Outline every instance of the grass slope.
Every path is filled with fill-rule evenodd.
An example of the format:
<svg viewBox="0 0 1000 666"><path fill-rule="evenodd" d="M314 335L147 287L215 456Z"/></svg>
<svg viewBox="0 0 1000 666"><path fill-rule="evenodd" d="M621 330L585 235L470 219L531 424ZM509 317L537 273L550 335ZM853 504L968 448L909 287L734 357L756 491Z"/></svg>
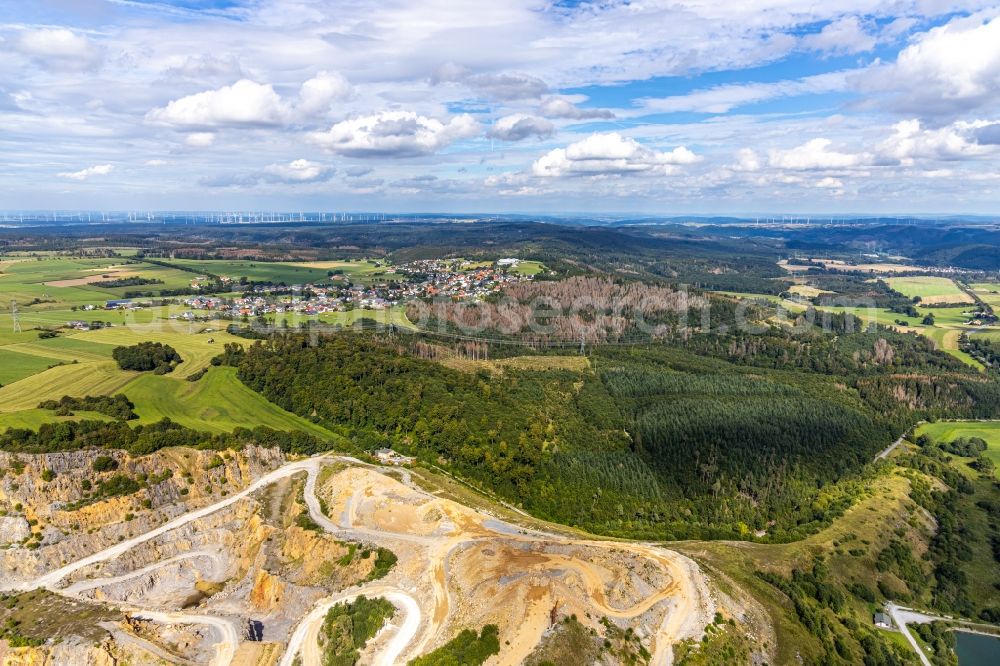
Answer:
<svg viewBox="0 0 1000 666"><path fill-rule="evenodd" d="M78 411L66 416L56 416L52 410L38 409L37 408L7 413L0 413L0 432L4 432L9 428L18 428L36 430L44 423L49 423L78 420L91 420L110 421L111 418L98 412Z"/></svg>
<svg viewBox="0 0 1000 666"><path fill-rule="evenodd" d="M51 366L59 363L60 359L35 354L23 353L6 347L0 347L0 385L6 385L46 370Z"/></svg>
<svg viewBox="0 0 1000 666"><path fill-rule="evenodd" d="M65 395L82 397L88 395L112 395L118 392L135 377L135 373L121 371L115 362L110 361L95 361L58 366L30 376L0 388L0 412L13 412L36 408L41 401L60 398Z"/></svg>
<svg viewBox="0 0 1000 666"><path fill-rule="evenodd" d="M90 342L113 346L132 345L145 341L161 342L170 345L179 352L184 361L172 374L179 377L186 377L208 366L210 359L222 352L223 345L229 341L243 344L247 341L222 331L217 331L210 334L189 333L178 330L165 330L160 326L152 325L148 327L135 326L131 327L114 327L80 333L77 338Z"/></svg>
<svg viewBox="0 0 1000 666"><path fill-rule="evenodd" d="M695 558L711 575L729 577L738 583L763 605L776 632L777 664L801 663L800 657L809 663L819 658L814 639L796 619L788 599L753 574L757 570L774 572L788 578L794 568L808 569L814 557L823 556L838 582L860 582L875 590L878 574L873 563L877 555L901 528L918 556L926 547L920 529L910 525L907 520L914 506L908 496L910 483L900 475L888 474L872 482L868 495L849 509L829 527L803 540L785 544L766 544L739 542L685 542L669 546ZM879 606L849 597L848 610L870 627L871 615Z"/></svg>
<svg viewBox="0 0 1000 666"><path fill-rule="evenodd" d="M136 405L135 411L139 416L139 423L155 422L165 417L191 428L213 432L228 432L237 427L252 427L260 425L283 431L300 430L327 440L338 439L337 435L305 419L285 411L242 384L237 378L235 368L213 367L200 380L192 382L168 375L158 376L147 372L137 377L121 390Z"/></svg>

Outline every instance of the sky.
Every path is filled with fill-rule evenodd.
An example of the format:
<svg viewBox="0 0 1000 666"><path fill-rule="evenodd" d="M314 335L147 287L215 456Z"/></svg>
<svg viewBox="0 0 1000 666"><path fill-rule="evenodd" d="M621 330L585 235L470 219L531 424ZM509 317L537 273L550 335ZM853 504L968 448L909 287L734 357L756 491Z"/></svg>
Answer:
<svg viewBox="0 0 1000 666"><path fill-rule="evenodd" d="M563 0L337 0L0 0L0 210L259 210L676 214L878 213L917 214L961 213L1000 214L1000 3L933 0L806 2L799 0Z"/></svg>

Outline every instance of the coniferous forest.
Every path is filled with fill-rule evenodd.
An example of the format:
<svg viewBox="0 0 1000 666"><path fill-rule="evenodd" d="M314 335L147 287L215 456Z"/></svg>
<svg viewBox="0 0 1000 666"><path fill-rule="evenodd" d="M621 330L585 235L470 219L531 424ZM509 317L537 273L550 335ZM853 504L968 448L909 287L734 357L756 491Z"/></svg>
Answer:
<svg viewBox="0 0 1000 666"><path fill-rule="evenodd" d="M407 337L386 338L353 333L321 338L316 345L304 336L284 336L254 343L237 363L239 379L280 406L346 435L361 450L390 446L458 474L539 516L604 533L651 538L736 538L751 535L775 541L793 540L826 524L852 502L875 454L923 418L986 416L1000 410L1000 390L952 358L935 351L924 339L883 329L846 331L850 322L839 321L832 332L816 331L797 338L778 328L759 335L705 334L647 346L603 347L591 352L587 371L455 369L412 353L416 343Z"/></svg>

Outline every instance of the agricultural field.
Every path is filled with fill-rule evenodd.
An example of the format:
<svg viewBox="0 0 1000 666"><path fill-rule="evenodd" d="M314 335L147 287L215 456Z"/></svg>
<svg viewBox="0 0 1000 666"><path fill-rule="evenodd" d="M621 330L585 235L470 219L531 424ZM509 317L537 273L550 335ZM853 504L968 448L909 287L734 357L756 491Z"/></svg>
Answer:
<svg viewBox="0 0 1000 666"><path fill-rule="evenodd" d="M95 395L111 395L118 392L134 378L134 374L120 370L113 360L65 364L36 373L0 388L0 413L34 409L41 401L60 398L64 395L78 396Z"/></svg>
<svg viewBox="0 0 1000 666"><path fill-rule="evenodd" d="M60 416L49 410L35 408L12 412L0 412L0 432L4 432L9 428L17 428L35 430L42 424L79 420L91 420L108 421L112 418L98 412L82 411L75 411L68 415Z"/></svg>
<svg viewBox="0 0 1000 666"><path fill-rule="evenodd" d="M47 255L15 258L0 262L0 288L3 292L6 310L0 313L0 427L37 428L41 423L83 418L104 420L108 417L86 411L63 417L37 407L40 402L65 396L108 395L123 392L136 404L137 423L151 423L166 416L181 424L212 432L229 431L238 426L266 425L281 430L301 430L328 440L337 438L335 434L277 407L238 381L232 368L212 368L198 381L186 381L188 377L205 369L227 342L247 343L223 331L227 322L194 324L169 317L189 308L182 306L160 306L131 310L78 309L85 304L103 305L103 301L122 297L124 291L187 288L195 273L154 264L126 263L117 259L78 259ZM208 273L247 275L250 279L296 282L327 279L327 270L341 270L346 274L369 275L381 269L368 262L327 262L323 265L257 264L250 262L180 262L191 268L203 266ZM171 375L157 376L121 370L111 358L114 347L148 340L173 346L184 360ZM347 325L360 318L380 315L389 323L407 323L401 307L391 311L354 311L327 315L329 322ZM69 320L100 321L111 326L87 331L62 330L57 337L39 338L40 330L64 327ZM111 288L94 286L93 282L131 276L162 280L163 284ZM22 332L14 334L8 296L18 300Z"/></svg>
<svg viewBox="0 0 1000 666"><path fill-rule="evenodd" d="M1000 309L1000 283L977 283L969 285L978 297L995 309Z"/></svg>
<svg viewBox="0 0 1000 666"><path fill-rule="evenodd" d="M811 261L821 262L827 270L850 272L859 272L875 274L889 274L920 271L922 267L909 264L881 262L859 263L851 263L841 260L817 258L812 258ZM812 266L805 264L797 264L793 261L781 260L777 264L791 273L808 271Z"/></svg>
<svg viewBox="0 0 1000 666"><path fill-rule="evenodd" d="M37 338L22 342L14 342L0 346L0 351L9 351L56 359L57 361L69 363L76 362L105 360L111 358L113 347L109 345L90 341L71 335L61 335L54 338L41 339Z"/></svg>
<svg viewBox="0 0 1000 666"><path fill-rule="evenodd" d="M77 320L89 322L98 321L115 326L147 325L156 322L166 324L169 314L189 310L182 306L158 306L135 308L127 310L113 309L114 310L97 309L89 311L65 309L57 309L37 311L33 308L26 309L19 306L19 317L25 336L36 337L37 331L28 331L32 328L52 328L64 326L70 321ZM12 318L9 309L0 313L0 344L4 343L4 336L12 330Z"/></svg>
<svg viewBox="0 0 1000 666"><path fill-rule="evenodd" d="M358 282L370 281L377 274L385 273L386 267L384 261L377 266L375 260L353 261L328 261L284 263L241 260L204 260L172 259L168 262L195 272L209 273L238 280L243 277L253 281L268 281L276 283L297 284L324 282L329 279L329 271L339 272Z"/></svg>
<svg viewBox="0 0 1000 666"><path fill-rule="evenodd" d="M918 296L923 304L931 305L941 303L971 303L970 297L949 278L931 276L887 277L884 281L893 289L911 298Z"/></svg>
<svg viewBox="0 0 1000 666"><path fill-rule="evenodd" d="M974 334L975 337L982 337L996 342L1000 342L1000 328L995 328L991 329L978 329Z"/></svg>
<svg viewBox="0 0 1000 666"><path fill-rule="evenodd" d="M278 314L274 316L278 326L286 321L291 328L303 322L318 322L327 325L349 327L362 320L371 320L383 325L391 324L412 329L415 325L406 318L406 305L397 305L390 308L376 309L368 309L356 308L351 310L321 313L313 316L290 313ZM223 329L226 324L222 324Z"/></svg>
<svg viewBox="0 0 1000 666"><path fill-rule="evenodd" d="M89 304L101 306L108 300L119 299L129 290L154 291L161 289L177 289L189 286L192 276L183 271L125 259L43 257L0 261L0 291L3 295L0 305L0 312L9 313L11 300L16 300L23 319L50 310L64 310ZM160 280L163 284L117 287L100 286L95 283L129 277Z"/></svg>
<svg viewBox="0 0 1000 666"><path fill-rule="evenodd" d="M210 359L221 353L223 345L228 342L246 343L245 339L233 336L223 331L215 331L211 333L189 333L182 330L171 330L152 325L148 327L114 327L80 333L76 337L82 340L115 346L124 345L133 345L146 340L150 340L170 345L179 352L184 361L172 374L184 378L208 366Z"/></svg>
<svg viewBox="0 0 1000 666"><path fill-rule="evenodd" d="M818 311L839 314L852 314L863 321L895 328L903 332L915 332L931 339L937 348L971 366L980 369L984 366L959 348L959 339L964 331L976 328L967 324L972 313L971 309L959 307L937 307L920 305L916 309L920 317L912 317L882 308L839 306L814 306ZM791 316L804 311L808 306L794 300L784 299L774 295L718 291L716 293L737 298L764 300L781 305ZM808 298L823 293L812 287L794 284L789 290ZM923 325L923 318L930 314L934 316L934 325ZM960 291L951 281L947 280L955 290ZM1000 328L996 332L1000 338ZM987 332L979 334L991 335Z"/></svg>
<svg viewBox="0 0 1000 666"><path fill-rule="evenodd" d="M367 283L382 274L390 267L390 263L384 259L368 259L366 260L340 260L305 262L298 262L287 264L291 266L322 270L325 273L330 271L343 273L353 281Z"/></svg>
<svg viewBox="0 0 1000 666"><path fill-rule="evenodd" d="M790 287L788 291L791 293L807 298L812 298L825 293L831 293L833 292L826 291L804 284L795 284Z"/></svg>
<svg viewBox="0 0 1000 666"><path fill-rule="evenodd" d="M136 377L135 373L120 370L110 356L114 347L152 340L171 345L180 353L184 361L172 375L182 379L208 366L210 359L220 353L225 342L245 343L245 340L222 331L189 333L187 324L167 321L174 326L166 326L161 323L115 327L61 335L55 338L39 339L34 331L0 336L0 361L7 361L0 371L9 374L7 381L0 380L0 413L34 408L41 400L56 399L68 394L74 396L114 394Z"/></svg>
<svg viewBox="0 0 1000 666"><path fill-rule="evenodd" d="M150 423L166 417L189 427L212 432L230 431L237 426L250 427L262 425L281 430L301 430L328 440L338 436L306 420L284 411L237 381L233 368L211 368L199 381L187 381L187 377L207 367L211 358L221 352L224 342L247 342L223 332L208 334L191 334L169 331L138 331L126 328L111 328L33 342L14 342L0 347L0 427L35 427L44 422L93 417L90 413L79 412L75 417L60 417L50 411L36 409L39 402L64 396L109 395L122 392L133 401L139 418L135 423ZM115 346L135 344L144 340L153 340L174 346L185 360L174 372L164 376L120 370L110 356ZM207 342L213 335L216 343ZM51 351L53 357L42 356Z"/></svg>
<svg viewBox="0 0 1000 666"><path fill-rule="evenodd" d="M982 421L939 421L939 422L923 424L916 430L915 436L926 435L939 442L949 442L959 438L977 437L987 442L987 448L985 455L993 461L997 468L997 475L1000 479L1000 422Z"/></svg>
<svg viewBox="0 0 1000 666"><path fill-rule="evenodd" d="M11 351L4 347L0 347L0 386L6 385L45 370L61 362L57 359L41 356Z"/></svg>

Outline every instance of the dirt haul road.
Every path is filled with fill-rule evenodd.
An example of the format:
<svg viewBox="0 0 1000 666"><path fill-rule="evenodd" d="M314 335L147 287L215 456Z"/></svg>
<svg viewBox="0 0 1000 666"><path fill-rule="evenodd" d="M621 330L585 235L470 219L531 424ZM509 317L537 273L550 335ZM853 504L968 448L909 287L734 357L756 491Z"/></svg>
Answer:
<svg viewBox="0 0 1000 666"><path fill-rule="evenodd" d="M217 563L215 553L193 552L163 560L114 578L82 580L65 586L63 580L86 567L120 557L140 545L235 504L271 484L300 473L307 474L303 496L309 515L321 528L339 538L409 549L419 564L407 590L387 579L326 598L315 605L294 628L280 664L289 666L298 655L306 666L321 663L317 636L326 611L336 603L360 596L384 597L397 607L396 624L384 646L384 631L376 641L375 664L393 664L412 658L449 638L442 633L458 610L468 611L470 599L453 593L453 587L468 581L451 578L450 559L492 549L524 549L532 551L529 574L557 581L541 592L545 603L575 596L575 608L625 620L646 617L654 611L664 614L652 631L653 664L669 663L672 644L681 638L698 636L714 609L703 575L689 559L651 544L577 539L519 528L453 502L443 500L416 487L407 473L400 481L385 475L384 470L353 459L320 456L290 463L261 477L242 491L216 503L179 516L161 526L8 589L25 590L39 588L74 597L106 585L146 574L181 561ZM599 557L632 557L629 561L659 566L662 582L629 599L633 603L613 605L606 594L615 589L615 580L609 580L607 567L590 562L589 552ZM198 624L209 627L222 638L216 646L213 666L229 665L241 640L234 622L224 617L133 608L135 616L169 624ZM504 650L491 664L518 664L534 648L548 624L548 612L536 599L529 617L508 627ZM337 524L324 514L316 487L322 463L336 461L352 464L343 474L341 504L331 504L331 514L340 517ZM387 527L378 521L395 512L404 515L420 502L436 505L434 510L444 515L440 530L431 532L422 524L405 522ZM554 596L552 591L568 573L579 585ZM473 600L493 612L507 610L488 596Z"/></svg>
<svg viewBox="0 0 1000 666"><path fill-rule="evenodd" d="M320 628L327 612L338 603L350 603L360 596L385 598L397 608L396 620L401 612L404 621L396 630L389 643L374 657L373 666L392 666L397 663L400 656L413 640L421 623L421 614L419 606L413 597L394 588L378 585L371 585L349 594L337 595L322 601L302 620L293 633L280 662L280 666L292 666L296 655L300 656L303 666L319 666L322 662L318 639Z"/></svg>

